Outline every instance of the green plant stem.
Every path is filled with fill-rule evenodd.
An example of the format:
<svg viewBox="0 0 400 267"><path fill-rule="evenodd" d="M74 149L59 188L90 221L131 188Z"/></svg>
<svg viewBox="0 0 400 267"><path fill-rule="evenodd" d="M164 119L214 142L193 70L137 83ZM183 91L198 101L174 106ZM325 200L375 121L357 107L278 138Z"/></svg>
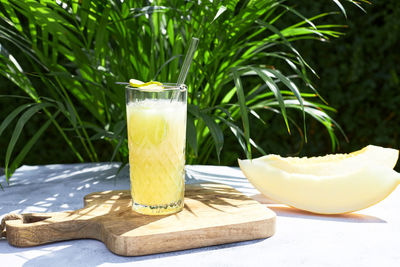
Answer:
<svg viewBox="0 0 400 267"><path fill-rule="evenodd" d="M45 108L43 110L45 113L51 120L57 129L68 145L77 157L80 160L78 161L84 162L84 159L76 149L71 141L65 134L65 133L62 128L59 124L53 117L51 113Z"/></svg>
<svg viewBox="0 0 400 267"><path fill-rule="evenodd" d="M84 127L83 126L82 130L82 131L86 139L82 138L82 137L78 129L75 129L76 133L78 134L79 138L87 153L91 161L98 161L97 153L96 153L91 141ZM79 123L83 125L83 124L78 113L75 108L68 94L65 90L64 86L60 83L59 79L56 76L56 80L60 87L64 95L71 106ZM88 148L84 140L86 140L88 143L90 150Z"/></svg>

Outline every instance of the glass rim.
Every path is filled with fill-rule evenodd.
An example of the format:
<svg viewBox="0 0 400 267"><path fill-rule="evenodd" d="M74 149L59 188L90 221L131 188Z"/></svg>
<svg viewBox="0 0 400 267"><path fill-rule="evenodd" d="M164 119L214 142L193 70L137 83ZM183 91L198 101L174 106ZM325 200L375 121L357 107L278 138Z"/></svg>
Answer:
<svg viewBox="0 0 400 267"><path fill-rule="evenodd" d="M145 92L154 92L173 91L180 91L182 92L187 91L187 87L185 84L181 84L179 85L176 83L162 83L162 85L163 89L160 91L155 91L147 89L140 87L135 87L128 84L125 88L128 90L133 90Z"/></svg>

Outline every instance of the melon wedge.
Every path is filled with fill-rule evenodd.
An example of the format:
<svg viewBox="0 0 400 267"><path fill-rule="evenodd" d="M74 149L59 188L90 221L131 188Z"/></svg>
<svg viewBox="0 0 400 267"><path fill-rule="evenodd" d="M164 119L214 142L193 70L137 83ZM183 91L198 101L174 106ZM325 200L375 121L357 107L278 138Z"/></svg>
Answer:
<svg viewBox="0 0 400 267"><path fill-rule="evenodd" d="M398 150L370 145L358 151L348 154L341 154L327 155L322 157L302 158L290 157L286 158L275 155L269 155L251 160L238 160L241 170L253 186L270 199L300 209L316 213L327 214L337 214L351 212L363 209L375 204L387 197L396 187L400 182L400 174L393 170L399 155Z"/></svg>

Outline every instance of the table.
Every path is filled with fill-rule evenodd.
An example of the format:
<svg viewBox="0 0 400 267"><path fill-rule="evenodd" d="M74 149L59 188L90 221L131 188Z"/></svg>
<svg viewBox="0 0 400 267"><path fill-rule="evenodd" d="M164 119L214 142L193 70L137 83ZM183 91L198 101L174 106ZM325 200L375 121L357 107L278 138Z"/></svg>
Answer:
<svg viewBox="0 0 400 267"><path fill-rule="evenodd" d="M209 181L227 184L250 196L255 196L277 213L277 232L271 238L188 250L137 257L124 257L113 254L98 240L74 240L27 248L18 248L10 246L5 239L0 240L0 266L132 266L171 266L319 266L400 266L400 188L396 189L390 196L375 206L352 214L335 216L314 215L260 198L259 192L250 184L237 167L211 166L196 166L186 166L186 183ZM0 218L8 213L51 212L77 209L82 207L82 197L93 191L129 189L129 175L127 166L118 174L119 163L86 163L84 164L73 164L30 166L22 166L15 173L11 180L11 184L0 193ZM5 184L5 179L2 175L0 182Z"/></svg>

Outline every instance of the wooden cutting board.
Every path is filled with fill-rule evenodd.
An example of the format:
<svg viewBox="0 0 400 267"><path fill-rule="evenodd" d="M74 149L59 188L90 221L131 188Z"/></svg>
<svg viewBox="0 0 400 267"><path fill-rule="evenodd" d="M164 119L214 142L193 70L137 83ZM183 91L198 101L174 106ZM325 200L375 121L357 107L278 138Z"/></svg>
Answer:
<svg viewBox="0 0 400 267"><path fill-rule="evenodd" d="M275 233L275 213L256 201L246 196L229 186L211 183L186 185L184 210L176 214L152 216L138 214L131 209L131 197L129 191L109 191L92 193L84 197L84 208L75 211L51 213L22 214L23 220L6 220L6 234L8 242L12 245L20 247L34 246L57 241L87 238L100 240L114 253L126 256L134 256L173 251L270 237Z"/></svg>

